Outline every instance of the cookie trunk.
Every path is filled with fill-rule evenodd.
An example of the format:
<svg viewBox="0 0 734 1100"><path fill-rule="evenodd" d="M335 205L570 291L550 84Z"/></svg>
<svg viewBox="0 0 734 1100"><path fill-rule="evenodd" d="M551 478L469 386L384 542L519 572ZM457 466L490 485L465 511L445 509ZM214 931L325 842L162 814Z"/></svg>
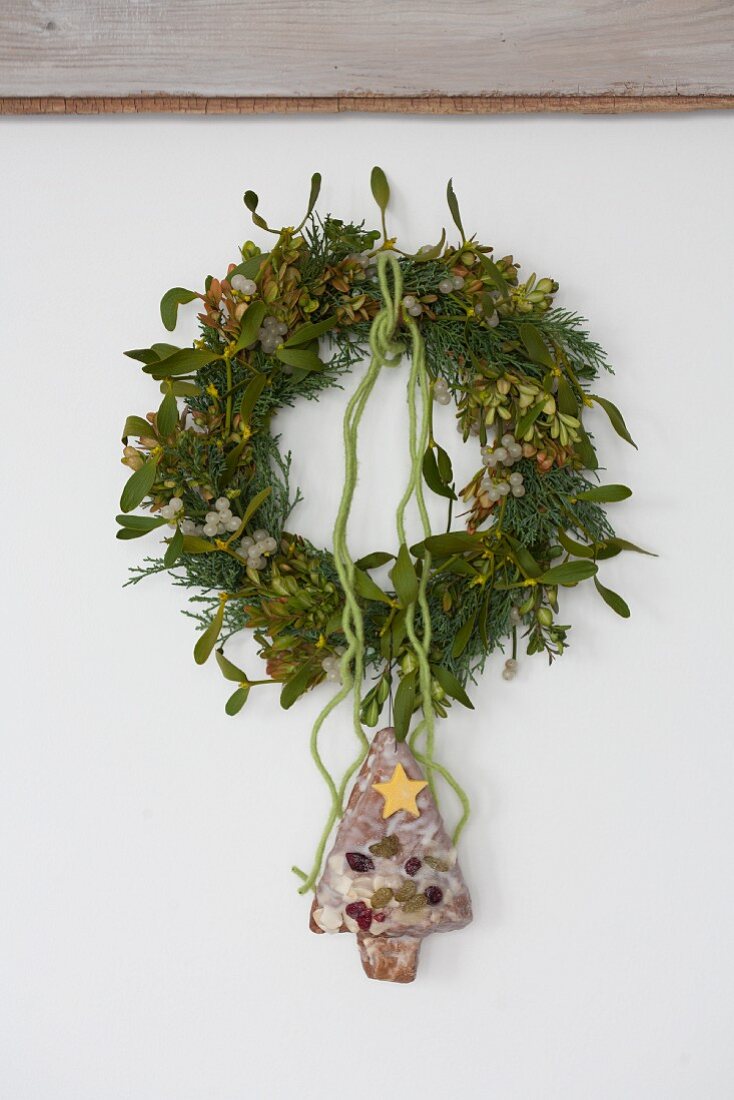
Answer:
<svg viewBox="0 0 734 1100"><path fill-rule="evenodd" d="M374 936L364 933L357 936L363 969L369 978L398 983L409 983L415 979L418 966L421 938L409 936L398 937Z"/></svg>

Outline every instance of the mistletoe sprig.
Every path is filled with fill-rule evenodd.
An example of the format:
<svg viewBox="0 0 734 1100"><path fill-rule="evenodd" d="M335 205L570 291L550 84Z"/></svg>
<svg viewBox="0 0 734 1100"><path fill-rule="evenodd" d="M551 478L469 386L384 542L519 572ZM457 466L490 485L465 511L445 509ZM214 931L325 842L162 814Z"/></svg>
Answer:
<svg viewBox="0 0 734 1100"><path fill-rule="evenodd" d="M128 353L161 388L158 410L126 419L123 461L132 472L121 494L118 538L134 539L158 530L166 550L133 572L133 582L163 570L192 592L192 614L202 629L193 654L199 664L214 654L225 679L235 685L225 710L237 714L255 684L278 683L284 708L321 680L339 681L344 597L332 556L290 530L290 515L301 496L289 484L290 455L281 453L276 427L278 409L317 397L362 363L371 323L384 304L375 264L384 251L397 257L403 281L402 319L419 324L434 402L453 405L462 440L477 448L477 470L464 488L456 487L450 456L432 427L422 466L424 484L446 502L446 531L411 546L373 552L358 561L354 580L365 623L365 666L370 683L362 702L362 721L374 727L392 694L397 737L406 737L414 712L423 707L416 655L406 629L406 617L427 561L426 597L432 625L430 660L434 712L443 717L453 701L472 707L467 690L495 648L511 647L502 675L513 678L521 640L528 654L544 653L551 661L568 647L569 626L560 614L561 592L590 581L608 607L625 618L630 608L599 579L600 563L624 551L647 552L615 534L604 507L631 496L627 486L599 483L595 443L585 420L588 409L600 407L619 436L634 445L620 410L595 390L606 357L585 331L583 319L554 305L558 284L549 277L520 279L519 264L466 234L451 181L446 198L459 238L405 253L388 233L389 186L383 171L375 167L370 184L380 212L380 230L314 213L321 179L314 174L305 215L297 228L272 229L259 212L259 197L249 190L243 198L256 226L275 237L269 250L248 240L221 277L207 276L201 291L174 287L161 300L161 317L166 330L174 331L179 307L198 300L201 335L192 348L160 342ZM224 654L226 639L244 628L254 631L268 678L251 679ZM390 587L377 582L383 567L389 569Z"/></svg>

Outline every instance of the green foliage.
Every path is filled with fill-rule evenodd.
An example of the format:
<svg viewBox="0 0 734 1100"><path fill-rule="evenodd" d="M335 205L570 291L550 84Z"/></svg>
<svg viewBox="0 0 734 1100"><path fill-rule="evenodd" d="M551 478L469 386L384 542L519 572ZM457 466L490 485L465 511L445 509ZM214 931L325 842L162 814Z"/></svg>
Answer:
<svg viewBox="0 0 734 1100"><path fill-rule="evenodd" d="M191 597L188 614L202 631L194 651L200 664L215 650L225 678L239 684L227 703L228 714L242 709L254 684L221 651L226 639L244 629L252 629L272 680L282 683L285 707L324 677L322 659L340 655L345 641L341 625L344 598L332 556L287 530L301 493L290 485L291 456L280 449L276 414L302 400L316 400L364 361L372 320L384 302L374 268L379 230L313 212L321 178L315 175L300 229L272 230L260 215L254 191L244 196L255 223L277 237L269 253L248 241L228 271L206 280L201 293L174 287L161 301L161 317L169 330L175 326L178 306L199 298L201 335L192 349L161 343L127 353L162 387L156 415L127 417L123 441L131 475L122 493L119 539L164 535L164 552L133 570L129 583L166 571ZM444 716L452 701L471 706L466 690L496 649L519 644L552 660L566 650L569 627L559 622L559 592L592 579L600 596L617 615L630 615L623 598L603 585L596 574L599 561L637 546L615 536L603 506L630 495L625 486L597 484L595 442L583 422L587 407L600 405L614 431L633 443L621 411L590 389L610 366L578 315L555 307L556 282L533 275L521 283L518 263L466 238L456 196L449 183L447 205L462 238L457 247L440 240L413 255L399 253L405 294L416 298L430 382L448 386L463 440L496 447L508 430L524 443L523 457L512 468L523 477L524 494L488 499L484 467L459 491L447 450L432 437L423 459L424 484L448 507L447 531L413 547L392 547L361 559L355 581L364 616L366 671L376 682L364 698L363 718L373 726L395 686L395 718L402 737L421 702L415 659L405 623L410 610L419 636L423 633L422 611L416 602L421 571L428 567L426 594L432 637L429 656L435 712ZM249 565L242 539L263 528L276 541L259 570ZM224 498L238 527L210 537L201 530L219 497ZM391 190L381 169L374 168L371 182L388 248L384 216ZM369 572L388 565L393 590ZM267 325L279 325L277 338L266 340ZM141 517L126 514L141 504L150 511ZM254 292L244 294L242 279L253 280ZM463 524L452 528L454 509L462 514Z"/></svg>

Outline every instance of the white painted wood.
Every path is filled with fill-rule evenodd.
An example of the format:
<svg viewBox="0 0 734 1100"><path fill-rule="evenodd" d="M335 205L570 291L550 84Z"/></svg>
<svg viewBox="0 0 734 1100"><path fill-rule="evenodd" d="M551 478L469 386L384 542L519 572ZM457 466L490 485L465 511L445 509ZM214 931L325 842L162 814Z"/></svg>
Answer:
<svg viewBox="0 0 734 1100"><path fill-rule="evenodd" d="M734 4L729 0L540 0L383 0L219 0L4 0L0 8L0 96L172 95L304 97L373 94L385 96L447 95L722 95L734 93Z"/></svg>

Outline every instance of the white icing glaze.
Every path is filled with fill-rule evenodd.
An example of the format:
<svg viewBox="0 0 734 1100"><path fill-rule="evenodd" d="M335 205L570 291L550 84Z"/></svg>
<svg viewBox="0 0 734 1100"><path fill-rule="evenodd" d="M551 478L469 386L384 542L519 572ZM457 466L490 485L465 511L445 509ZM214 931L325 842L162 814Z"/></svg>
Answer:
<svg viewBox="0 0 734 1100"><path fill-rule="evenodd" d="M430 790L426 788L416 796L420 814L417 818L404 811L399 811L386 820L381 817L385 799L371 785L389 780L397 763L401 763L411 780L423 778L419 766L405 743L396 743L392 729L384 729L375 736L370 752L356 781L322 877L317 887L313 910L313 921L324 931L345 930L362 935L366 932L344 911L349 902L362 901L368 905L375 890L388 887L395 891L408 880L415 884L417 894L421 894L429 887L439 887L444 897L437 904L406 912L395 899L379 911L386 916L383 922L372 920L368 935L405 937L407 931L414 937L462 927L471 920L471 902L457 859ZM387 836L397 836L401 850L392 858L370 853L369 848ZM347 852L356 852L371 859L374 867L368 872L352 871L346 858ZM412 878L404 871L405 863L412 856L421 860L421 867ZM423 862L426 856L433 856L448 865L447 871L436 870Z"/></svg>

